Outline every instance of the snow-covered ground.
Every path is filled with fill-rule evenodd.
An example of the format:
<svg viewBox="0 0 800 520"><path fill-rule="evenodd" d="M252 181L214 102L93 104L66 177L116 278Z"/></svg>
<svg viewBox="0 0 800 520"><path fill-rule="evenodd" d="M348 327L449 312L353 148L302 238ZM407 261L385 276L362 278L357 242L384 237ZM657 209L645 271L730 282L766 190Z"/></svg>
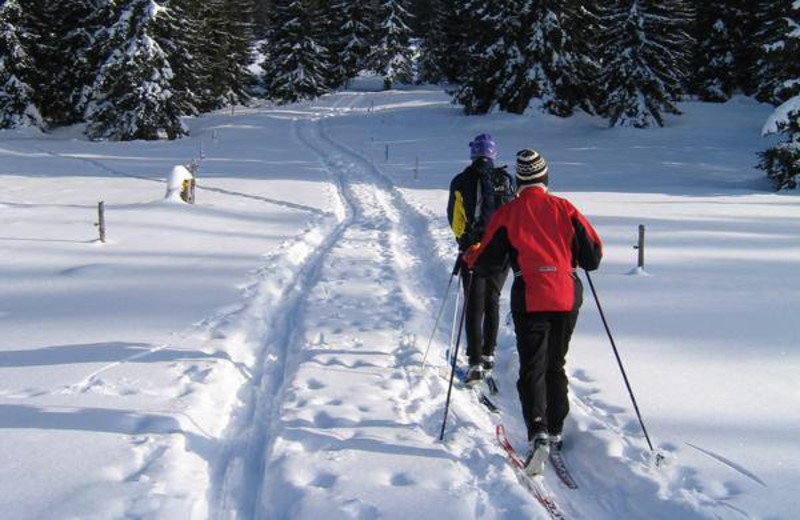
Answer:
<svg viewBox="0 0 800 520"><path fill-rule="evenodd" d="M724 105L683 104L686 114L661 130L606 129L602 121L583 116L566 120L538 115L465 117L435 88L384 92L348 91L293 106L252 108L190 120L192 138L170 143L88 143L75 128L44 135L7 131L0 133L0 403L0 509L2 518L443 518L546 518L546 513L516 481L493 437L493 425L501 420L520 449L524 436L514 385L517 367L512 329L502 328L498 370L500 416L489 416L468 391L455 390L445 442L438 442L447 384L444 356L456 299L452 291L424 372L421 361L456 253L444 215L449 179L467 163L468 142L476 133L491 132L499 143L501 163L512 163L517 148L536 147L551 163L552 190L572 200L591 219L606 244L604 264L593 277L649 431L667 464L654 467L588 288L569 359L573 410L566 426L566 456L581 489L567 490L548 469L546 484L570 518L793 518L800 506L795 490L800 482L800 358L796 310L800 304L800 200L795 193L772 194L760 171L753 170L754 153L765 146L758 133L771 108L740 97ZM195 207L162 200L169 170L203 153ZM647 225L646 271L635 273L637 225ZM95 242L96 204L105 200L109 241Z"/></svg>

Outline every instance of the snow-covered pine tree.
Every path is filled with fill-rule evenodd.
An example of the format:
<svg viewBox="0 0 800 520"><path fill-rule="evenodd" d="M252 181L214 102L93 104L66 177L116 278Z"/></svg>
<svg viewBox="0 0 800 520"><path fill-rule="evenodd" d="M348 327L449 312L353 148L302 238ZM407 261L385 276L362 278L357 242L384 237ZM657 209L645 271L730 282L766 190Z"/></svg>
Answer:
<svg viewBox="0 0 800 520"><path fill-rule="evenodd" d="M201 33L200 14L199 7L204 5L193 0L169 0L166 4L172 16L173 24L156 25L156 36L167 56L173 72L172 86L181 115L198 115L204 108L203 92L210 80L210 75L207 57L204 52L203 46L205 35ZM170 31L162 34L161 31Z"/></svg>
<svg viewBox="0 0 800 520"><path fill-rule="evenodd" d="M43 128L44 123L37 105L36 81L39 77L33 51L38 39L37 35L30 30L30 22L20 0L6 0L0 7L0 128L14 128L28 126Z"/></svg>
<svg viewBox="0 0 800 520"><path fill-rule="evenodd" d="M463 12L470 18L467 23L470 28L464 57L464 70L460 85L452 94L454 102L462 105L466 114L483 114L489 112L496 104L498 86L503 82L502 72L508 64L508 59L518 59L519 51L513 52L509 50L514 44L514 28L518 26L517 8L514 1L492 2L488 3L480 0L466 0Z"/></svg>
<svg viewBox="0 0 800 520"><path fill-rule="evenodd" d="M444 0L431 0L429 18L423 22L424 34L420 47L419 64L419 78L421 82L436 84L443 82L445 78L441 65L442 57L441 55L445 47L445 36L444 27L447 20L447 15L444 4Z"/></svg>
<svg viewBox="0 0 800 520"><path fill-rule="evenodd" d="M195 88L196 102L200 111L205 112L236 104L244 104L248 102L255 79L249 68L253 61L252 51L253 39L253 20L255 5L253 0L206 0L199 2L192 0L179 0L184 11L194 26L193 32L197 38L191 46L193 69L192 76L196 78L197 84Z"/></svg>
<svg viewBox="0 0 800 520"><path fill-rule="evenodd" d="M663 113L681 114L674 103L682 97L687 76L689 53L693 42L687 30L692 19L692 12L684 0L616 0L602 9L601 16L602 29L598 41L604 53L600 85L601 95L607 98L602 110L612 126L631 126L639 128L664 125Z"/></svg>
<svg viewBox="0 0 800 520"><path fill-rule="evenodd" d="M425 29L425 34L420 51L419 66L421 80L425 82L434 83L446 82L451 84L458 83L464 78L466 69L468 48L473 34L474 28L470 26L471 15L466 8L469 2L465 0L432 0L431 5L430 16L424 25Z"/></svg>
<svg viewBox="0 0 800 520"><path fill-rule="evenodd" d="M736 73L737 65L735 51L736 31L736 9L729 0L710 0L706 2L699 2L697 7L696 26L697 43L694 56L694 68L690 91L702 100L713 102L723 102L729 99L736 87L737 79Z"/></svg>
<svg viewBox="0 0 800 520"><path fill-rule="evenodd" d="M729 31L732 35L736 85L745 95L752 95L756 89L757 79L753 75L753 68L759 45L755 36L758 25L756 14L761 0L730 0L729 13Z"/></svg>
<svg viewBox="0 0 800 520"><path fill-rule="evenodd" d="M759 0L711 0L707 2L697 2L694 30L696 45L693 59L690 83L690 92L705 101L716 102L726 101L738 90L750 95L754 93L757 77L753 74L754 60L759 48L755 35L758 24L756 14L758 10Z"/></svg>
<svg viewBox="0 0 800 520"><path fill-rule="evenodd" d="M413 81L413 54L410 46L411 30L408 23L412 16L406 5L407 0L380 0L378 9L377 38L373 48L371 68L377 73L383 76L385 89L389 89L396 82L408 83Z"/></svg>
<svg viewBox="0 0 800 520"><path fill-rule="evenodd" d="M590 54L588 43L592 41L597 24L582 2L571 0L525 0L517 10L516 22L511 30L515 36L505 71L501 73L503 77L498 100L501 109L515 113L522 113L533 98L538 98L547 112L564 117L572 114L576 106L581 105L588 111L592 111L589 101L592 83L599 69L597 62Z"/></svg>
<svg viewBox="0 0 800 520"><path fill-rule="evenodd" d="M783 26L783 37L775 37L768 43L772 59L783 61L784 66L773 69L778 75L768 84L774 85L771 92L771 97L783 101L769 118L763 129L765 135L780 134L784 139L781 143L761 153L759 167L765 171L772 182L776 190L797 188L800 175L800 59L800 0L791 0L782 16L785 22Z"/></svg>
<svg viewBox="0 0 800 520"><path fill-rule="evenodd" d="M227 14L225 18L225 27L228 34L226 52L220 54L217 61L222 67L221 71L225 87L220 96L228 106L234 104L246 104L250 98L250 93L257 80L248 68L253 64L254 22L255 5L254 0L225 0L224 9Z"/></svg>
<svg viewBox="0 0 800 520"><path fill-rule="evenodd" d="M92 90L92 97L86 109L87 133L92 139L131 140L138 139L153 140L163 138L174 139L188 133L180 120L181 113L178 97L175 93L173 83L174 75L168 55L161 40L167 34L176 39L179 35L173 29L175 22L169 9L154 0L121 0L109 6L113 23L103 33L99 44L104 58Z"/></svg>
<svg viewBox="0 0 800 520"><path fill-rule="evenodd" d="M265 96L283 104L317 97L330 89L327 74L330 67L328 61L329 51L320 44L321 37L318 17L313 16L311 3L307 0L277 0L275 3L274 18L271 23L270 39L266 42L264 52L270 58L263 63Z"/></svg>
<svg viewBox="0 0 800 520"><path fill-rule="evenodd" d="M337 87L345 84L368 66L368 60L375 37L375 30L376 14L373 4L369 2L355 2L351 0L332 0L325 3L322 18L328 22L323 45L330 51L330 56L335 57L329 65L329 83L331 87Z"/></svg>
<svg viewBox="0 0 800 520"><path fill-rule="evenodd" d="M792 12L797 10L796 0L760 0L756 17L758 21L758 29L755 35L758 47L753 73L757 80L755 96L760 101L779 105L788 99L788 95L785 91L784 80L792 76L791 69L797 69L800 65L800 59L795 55L786 55L787 35L793 31L792 24L797 22L792 17Z"/></svg>
<svg viewBox="0 0 800 520"><path fill-rule="evenodd" d="M26 5L31 7L37 34L41 36L34 50L40 78L38 91L39 107L44 118L49 126L66 125L75 123L82 120L86 100L85 95L95 76L94 64L90 61L89 53L99 29L101 5L95 0L30 0Z"/></svg>

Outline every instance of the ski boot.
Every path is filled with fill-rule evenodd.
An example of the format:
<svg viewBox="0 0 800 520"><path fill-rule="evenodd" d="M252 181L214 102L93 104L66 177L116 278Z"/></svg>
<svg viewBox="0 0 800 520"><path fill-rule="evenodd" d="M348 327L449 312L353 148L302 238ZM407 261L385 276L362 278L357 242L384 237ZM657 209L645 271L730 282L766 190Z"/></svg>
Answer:
<svg viewBox="0 0 800 520"><path fill-rule="evenodd" d="M544 470L545 463L548 459L550 451L549 441L549 437L547 433L537 433L530 442L530 447L524 462L524 467L525 473L529 476L533 476L540 475Z"/></svg>
<svg viewBox="0 0 800 520"><path fill-rule="evenodd" d="M478 364L476 365L470 365L470 366L465 377L465 384L470 387L473 387L481 382L484 378L484 370L482 365Z"/></svg>

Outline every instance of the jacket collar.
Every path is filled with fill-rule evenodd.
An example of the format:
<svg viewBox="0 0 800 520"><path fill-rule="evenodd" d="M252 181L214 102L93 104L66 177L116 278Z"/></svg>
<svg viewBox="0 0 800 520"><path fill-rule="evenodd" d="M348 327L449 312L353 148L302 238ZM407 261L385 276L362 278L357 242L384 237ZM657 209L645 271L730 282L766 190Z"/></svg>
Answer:
<svg viewBox="0 0 800 520"><path fill-rule="evenodd" d="M548 188L545 184L541 183L536 183L532 184L526 184L519 186L517 191L518 195L522 195L523 192L528 191L532 193L544 193L548 192Z"/></svg>

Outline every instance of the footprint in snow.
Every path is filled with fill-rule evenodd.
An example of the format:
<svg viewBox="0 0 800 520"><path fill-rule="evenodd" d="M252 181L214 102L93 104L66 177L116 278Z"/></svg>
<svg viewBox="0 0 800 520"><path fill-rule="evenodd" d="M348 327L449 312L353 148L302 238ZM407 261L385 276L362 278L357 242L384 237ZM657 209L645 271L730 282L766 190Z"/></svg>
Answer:
<svg viewBox="0 0 800 520"><path fill-rule="evenodd" d="M309 379L306 383L306 387L311 390L319 390L325 388L325 384L316 379Z"/></svg>
<svg viewBox="0 0 800 520"><path fill-rule="evenodd" d="M594 379L588 375L588 373L584 370L579 369L572 372L572 377L577 380L584 383L590 383L594 382Z"/></svg>
<svg viewBox="0 0 800 520"><path fill-rule="evenodd" d="M417 483L416 479L411 475L407 473L397 473L391 477L390 481L392 486L398 487L402 487L416 485Z"/></svg>
<svg viewBox="0 0 800 520"><path fill-rule="evenodd" d="M322 473L317 475L314 479L310 484L311 486L319 488L328 489L334 487L338 479L336 475L328 473Z"/></svg>

